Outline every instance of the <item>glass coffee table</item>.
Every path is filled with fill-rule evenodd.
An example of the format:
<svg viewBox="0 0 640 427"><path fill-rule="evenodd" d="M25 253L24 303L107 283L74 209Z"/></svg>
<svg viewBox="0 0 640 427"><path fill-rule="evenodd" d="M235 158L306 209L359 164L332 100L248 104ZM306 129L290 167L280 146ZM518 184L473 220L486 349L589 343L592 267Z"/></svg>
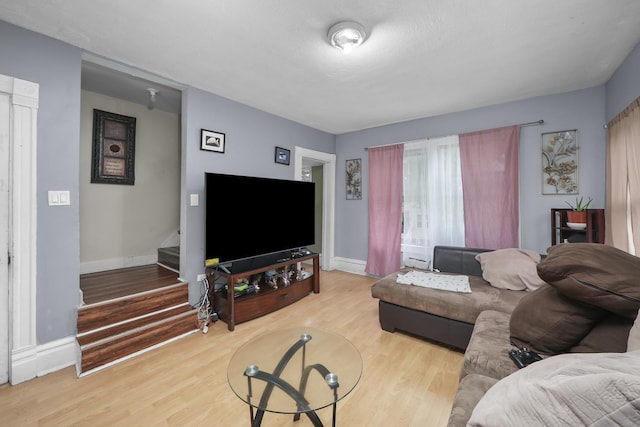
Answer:
<svg viewBox="0 0 640 427"><path fill-rule="evenodd" d="M228 368L228 382L234 393L249 405L251 423L252 427L260 426L265 412L292 414L295 422L300 419L301 414L306 415L315 427L324 426L315 411L333 405L332 426L336 424L336 404L354 389L360 379L362 371L362 360L359 352L353 344L341 335L322 330L308 327L298 327L274 331L251 340L236 351L230 361Z"/></svg>

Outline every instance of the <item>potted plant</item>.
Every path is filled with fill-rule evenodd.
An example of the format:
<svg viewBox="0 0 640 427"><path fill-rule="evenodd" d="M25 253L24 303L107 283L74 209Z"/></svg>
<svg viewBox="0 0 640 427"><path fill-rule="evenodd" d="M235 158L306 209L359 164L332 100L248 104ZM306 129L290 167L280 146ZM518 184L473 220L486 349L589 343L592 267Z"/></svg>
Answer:
<svg viewBox="0 0 640 427"><path fill-rule="evenodd" d="M576 196L576 201L573 205L569 202L565 202L571 209L571 211L567 211L567 223L573 223L586 224L586 211L592 201L592 197L589 197L588 201L584 202L583 196L578 199Z"/></svg>

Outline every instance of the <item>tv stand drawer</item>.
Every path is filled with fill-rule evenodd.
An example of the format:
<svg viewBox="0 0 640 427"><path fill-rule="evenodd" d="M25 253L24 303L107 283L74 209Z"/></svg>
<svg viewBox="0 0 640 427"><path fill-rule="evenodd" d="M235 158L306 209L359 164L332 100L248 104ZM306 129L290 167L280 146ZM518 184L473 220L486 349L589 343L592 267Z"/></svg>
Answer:
<svg viewBox="0 0 640 427"><path fill-rule="evenodd" d="M239 298L235 300L235 322L238 323L253 319L280 309L293 303L301 299L312 292L311 277L287 287L282 287L274 291L254 297Z"/></svg>

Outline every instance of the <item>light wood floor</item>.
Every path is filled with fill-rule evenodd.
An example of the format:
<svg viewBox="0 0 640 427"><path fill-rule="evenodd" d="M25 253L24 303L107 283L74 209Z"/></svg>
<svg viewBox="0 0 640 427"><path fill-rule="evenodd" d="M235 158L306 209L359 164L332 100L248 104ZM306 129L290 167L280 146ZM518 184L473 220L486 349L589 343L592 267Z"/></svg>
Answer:
<svg viewBox="0 0 640 427"><path fill-rule="evenodd" d="M377 316L377 300L371 297L370 287L376 280L348 273L323 271L321 275L321 291L277 312L236 326L235 332L229 332L223 322L214 323L207 334L196 333L144 354L82 378L76 378L75 368L69 368L14 386L0 386L0 426L198 426L245 427L250 425L248 408L228 387L226 375L227 364L235 350L253 337L273 329L303 325L329 330L344 335L360 350L363 360L363 375L355 390L338 404L337 424L342 427L371 426L445 426L457 386L462 354L406 334L384 332L380 328ZM266 413L262 426L311 426L306 416L294 424L291 416ZM326 427L331 425L331 408L318 411Z"/></svg>

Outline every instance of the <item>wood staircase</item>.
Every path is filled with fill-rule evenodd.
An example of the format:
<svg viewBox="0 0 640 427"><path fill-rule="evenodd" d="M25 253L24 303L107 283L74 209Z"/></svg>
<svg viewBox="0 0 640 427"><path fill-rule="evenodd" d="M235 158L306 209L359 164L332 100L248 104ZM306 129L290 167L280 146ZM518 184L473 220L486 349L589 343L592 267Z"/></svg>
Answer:
<svg viewBox="0 0 640 427"><path fill-rule="evenodd" d="M198 309L193 309L188 301L188 284L183 282L110 300L81 306L78 310L77 327L77 340L80 346L81 358L80 375L180 336L197 331L197 323Z"/></svg>

